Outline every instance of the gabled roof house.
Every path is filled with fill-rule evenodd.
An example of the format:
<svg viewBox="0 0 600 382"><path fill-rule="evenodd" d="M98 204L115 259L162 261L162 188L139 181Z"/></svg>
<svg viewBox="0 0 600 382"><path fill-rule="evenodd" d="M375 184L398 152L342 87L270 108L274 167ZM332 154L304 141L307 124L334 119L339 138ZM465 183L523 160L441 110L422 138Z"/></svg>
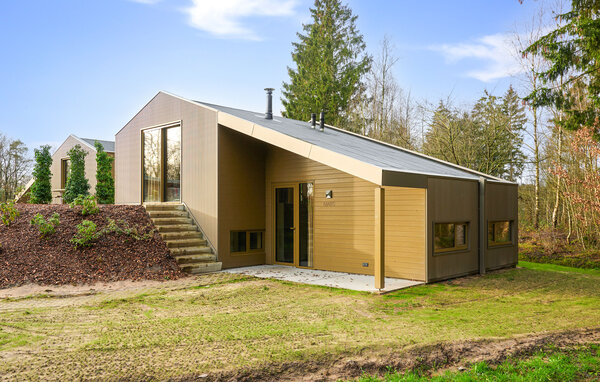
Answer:
<svg viewBox="0 0 600 382"><path fill-rule="evenodd" d="M116 203L143 203L159 211L170 204L184 207L200 230L213 255L207 270L265 264L281 264L297 267L375 275L375 286L381 289L386 276L431 282L515 265L517 261L517 185L497 178L327 125L272 116L270 90L266 114L185 99L165 92L158 92L115 136Z"/></svg>

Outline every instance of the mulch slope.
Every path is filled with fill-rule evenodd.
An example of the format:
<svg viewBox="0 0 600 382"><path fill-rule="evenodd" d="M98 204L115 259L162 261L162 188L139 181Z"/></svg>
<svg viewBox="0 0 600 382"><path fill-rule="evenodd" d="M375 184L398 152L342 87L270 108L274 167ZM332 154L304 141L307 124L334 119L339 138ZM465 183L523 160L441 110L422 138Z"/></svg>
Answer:
<svg viewBox="0 0 600 382"><path fill-rule="evenodd" d="M99 229L106 226L108 217L117 221L124 220L144 233L154 228L150 219L142 206L107 205L101 206L98 214L83 217L79 212L81 207L70 208L66 205L42 205L16 204L21 216L9 227L0 224L0 288L32 283L47 285L70 284L149 279L155 280L176 279L184 276L159 234L155 231L151 238L146 240L136 240L126 235L113 233L102 235L92 247L76 249L70 240L76 232L76 227L83 219L93 221ZM35 214L40 213L47 219L55 212L60 214L60 224L56 229L56 233L46 239L40 238L38 228L29 224Z"/></svg>

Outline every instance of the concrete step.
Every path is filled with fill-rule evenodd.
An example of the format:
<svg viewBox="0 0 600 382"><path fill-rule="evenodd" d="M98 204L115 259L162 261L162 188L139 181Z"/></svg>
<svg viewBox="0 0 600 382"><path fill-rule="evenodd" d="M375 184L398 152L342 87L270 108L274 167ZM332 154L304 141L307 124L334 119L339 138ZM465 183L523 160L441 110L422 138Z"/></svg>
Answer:
<svg viewBox="0 0 600 382"><path fill-rule="evenodd" d="M205 239L192 238L194 239L184 239L166 240L167 247L170 248L195 247L202 246L206 246L207 242Z"/></svg>
<svg viewBox="0 0 600 382"><path fill-rule="evenodd" d="M170 248L170 252L172 256L176 258L180 256L188 255L201 254L212 254L212 251L210 247L206 246L198 246L196 247Z"/></svg>
<svg viewBox="0 0 600 382"><path fill-rule="evenodd" d="M190 254L175 256L177 263L181 265L188 264L198 263L203 262L216 262L216 255L209 253L200 253L198 254Z"/></svg>
<svg viewBox="0 0 600 382"><path fill-rule="evenodd" d="M169 203L148 203L143 205L145 207L147 211L170 211L168 210L177 211L185 211L185 208L183 204Z"/></svg>
<svg viewBox="0 0 600 382"><path fill-rule="evenodd" d="M199 232L197 226L193 224L172 224L174 225L170 225L156 226L156 227L159 233L181 232Z"/></svg>
<svg viewBox="0 0 600 382"><path fill-rule="evenodd" d="M185 264L180 265L183 271L189 273L196 274L221 271L222 266L222 262L208 262L206 263Z"/></svg>
<svg viewBox="0 0 600 382"><path fill-rule="evenodd" d="M160 227L161 226L174 225L189 224L193 224L193 220L191 218L183 217L166 217L164 218L156 218L152 219L155 225L156 226Z"/></svg>
<svg viewBox="0 0 600 382"><path fill-rule="evenodd" d="M166 232L160 232L161 237L166 241L172 240L183 239L191 239L195 238L199 239L203 239L203 235L200 231L196 231L188 230L188 231Z"/></svg>
<svg viewBox="0 0 600 382"><path fill-rule="evenodd" d="M147 211L147 212L151 218L155 218L174 217L185 217L185 218L189 217L187 211L175 210L150 210L152 211Z"/></svg>

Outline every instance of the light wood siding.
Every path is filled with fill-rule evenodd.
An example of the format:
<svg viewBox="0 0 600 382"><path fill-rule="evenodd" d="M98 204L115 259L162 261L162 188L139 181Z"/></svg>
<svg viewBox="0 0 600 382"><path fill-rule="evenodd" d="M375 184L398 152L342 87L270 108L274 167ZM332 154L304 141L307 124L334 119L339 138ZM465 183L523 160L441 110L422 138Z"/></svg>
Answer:
<svg viewBox="0 0 600 382"><path fill-rule="evenodd" d="M52 203L57 204L62 203L62 192L57 191L62 189L61 179L62 173L62 167L61 165L62 159L68 158L68 151L78 144L81 146L84 151L88 153L85 159L85 175L90 185L90 193L95 194L96 178L96 172L97 168L96 161L96 151L72 136L69 136L63 143L54 153L52 157L51 174L52 172L51 185L53 198Z"/></svg>
<svg viewBox="0 0 600 382"><path fill-rule="evenodd" d="M181 197L203 229L211 243L218 251L217 202L217 112L204 107L161 92L154 97L116 136L115 143L116 147L115 160L116 202L122 204L141 204L141 158L141 130L149 127L182 120L182 149Z"/></svg>
<svg viewBox="0 0 600 382"><path fill-rule="evenodd" d="M472 181L430 177L428 183L428 219L427 227L428 281L436 281L478 272L479 268L478 243L478 226L479 222L478 211L478 184L476 180ZM462 223L469 222L468 237L468 249L434 254L433 249L433 227L435 223Z"/></svg>
<svg viewBox="0 0 600 382"><path fill-rule="evenodd" d="M219 125L219 201L219 208L218 212L219 220L219 259L225 268L265 264L265 251L243 254L230 254L230 231L265 230L265 165L266 145L259 141Z"/></svg>
<svg viewBox="0 0 600 382"><path fill-rule="evenodd" d="M375 189L378 185L316 162L277 148L272 148L268 151L266 178L267 190L266 194L267 220L266 228L267 262L273 264L272 241L272 189L274 184L289 182L314 182L315 191L314 224L314 269L373 275L374 257ZM391 226L386 228L386 276L423 279L424 271L425 251L424 246L425 190L386 187L386 200L392 200L389 208L386 203L386 219L390 218ZM403 230L410 230L418 243L411 244L401 243L397 240L399 236L407 237L411 235ZM327 200L325 196L327 190L333 190L333 198ZM413 227L420 224L421 232ZM413 200L417 205L407 207ZM404 217L412 220L403 222ZM420 262L422 269L417 270ZM407 271L400 268L407 266ZM364 268L363 263L369 264Z"/></svg>
<svg viewBox="0 0 600 382"><path fill-rule="evenodd" d="M427 190L419 188L385 187L385 272L387 277L396 277L424 281L426 277L426 198Z"/></svg>
<svg viewBox="0 0 600 382"><path fill-rule="evenodd" d="M491 182L487 182L485 186L485 207L486 223L484 227L486 240L486 252L485 261L486 269L490 270L510 266L516 265L518 261L518 185ZM494 221L502 221L504 220L512 221L512 245L504 246L487 246L487 222Z"/></svg>

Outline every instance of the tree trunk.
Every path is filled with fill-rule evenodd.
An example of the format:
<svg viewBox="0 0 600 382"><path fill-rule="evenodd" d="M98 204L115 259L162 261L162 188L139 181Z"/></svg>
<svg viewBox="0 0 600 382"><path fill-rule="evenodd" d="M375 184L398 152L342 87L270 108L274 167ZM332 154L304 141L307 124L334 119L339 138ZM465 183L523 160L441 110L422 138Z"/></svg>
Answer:
<svg viewBox="0 0 600 382"><path fill-rule="evenodd" d="M558 175L556 185L554 206L552 214L552 224L553 228L556 228L558 224L558 212L560 204L561 181L561 177ZM559 123L558 128L558 145L557 149L558 155L557 163L558 167L562 167L562 135L563 133L562 128Z"/></svg>
<svg viewBox="0 0 600 382"><path fill-rule="evenodd" d="M534 150L535 170L534 199L535 197L534 214L534 228L537 229L539 228L539 221L540 185L540 167L539 146L538 127L537 108L533 107L533 126L534 132L533 136L534 142Z"/></svg>

